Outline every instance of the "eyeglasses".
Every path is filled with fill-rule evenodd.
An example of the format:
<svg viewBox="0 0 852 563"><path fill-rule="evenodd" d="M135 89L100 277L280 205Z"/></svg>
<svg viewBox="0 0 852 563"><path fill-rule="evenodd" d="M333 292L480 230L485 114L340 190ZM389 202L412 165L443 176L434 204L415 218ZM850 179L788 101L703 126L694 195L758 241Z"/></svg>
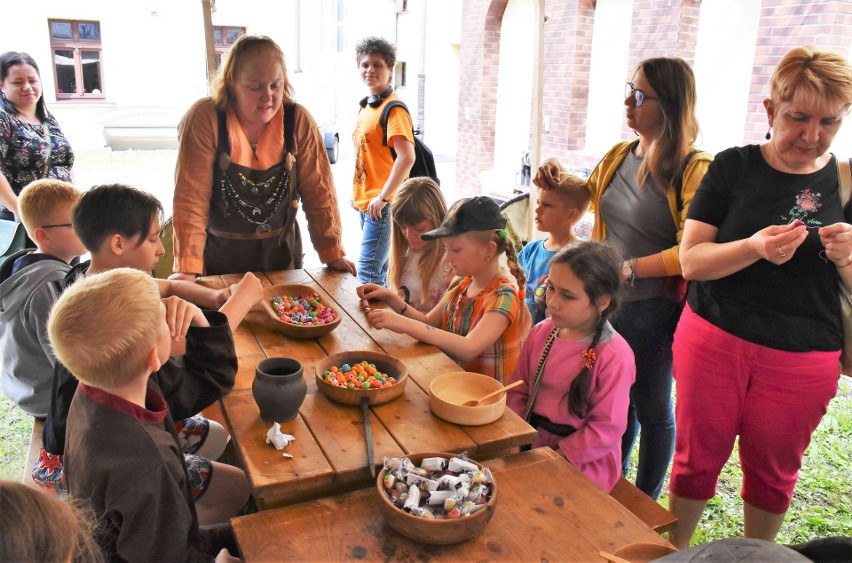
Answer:
<svg viewBox="0 0 852 563"><path fill-rule="evenodd" d="M624 95L626 99L627 98L633 97L635 102L635 107L641 107L645 100L652 100L659 101L659 98L649 96L641 90L635 88L631 82L627 82L625 85Z"/></svg>
<svg viewBox="0 0 852 563"><path fill-rule="evenodd" d="M51 228L68 227L72 227L72 224L68 223L70 224L56 224L44 225L39 228Z"/></svg>

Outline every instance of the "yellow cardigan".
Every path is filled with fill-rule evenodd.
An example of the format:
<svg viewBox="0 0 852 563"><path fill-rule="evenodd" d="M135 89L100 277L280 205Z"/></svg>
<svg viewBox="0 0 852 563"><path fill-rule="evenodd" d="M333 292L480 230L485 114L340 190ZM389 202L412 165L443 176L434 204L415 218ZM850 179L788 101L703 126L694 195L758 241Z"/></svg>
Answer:
<svg viewBox="0 0 852 563"><path fill-rule="evenodd" d="M701 152L695 154L689 162L683 175L682 192L683 209L678 214L675 190L673 186L667 187L667 196L672 216L678 228L677 237L678 244L682 239L684 224L689 206L701 180L713 158L709 153ZM602 159L597 165L587 180L592 192L592 211L597 208L603 195L616 171L636 141L625 141L615 145ZM662 256L667 276L680 275L679 244L662 251ZM593 239L603 241L606 237L606 227L599 214L595 212L595 221L593 229Z"/></svg>

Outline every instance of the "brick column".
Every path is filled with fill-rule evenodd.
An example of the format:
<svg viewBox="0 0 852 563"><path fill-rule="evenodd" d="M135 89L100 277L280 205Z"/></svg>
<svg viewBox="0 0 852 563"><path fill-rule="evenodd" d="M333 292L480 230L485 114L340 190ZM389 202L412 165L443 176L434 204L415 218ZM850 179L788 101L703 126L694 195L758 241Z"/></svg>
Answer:
<svg viewBox="0 0 852 563"><path fill-rule="evenodd" d="M456 174L456 182L460 196L478 195L480 191L479 180L479 171L493 167L494 142L500 37L502 19L508 0L465 0L462 11L463 22L460 55L460 89L458 109L458 134Z"/></svg>
<svg viewBox="0 0 852 563"><path fill-rule="evenodd" d="M544 27L544 78L543 113L549 120L549 131L542 130L542 155L553 155L572 150L581 150L584 146L589 89L592 40L595 13L594 2L586 0L568 2L553 0L546 2L546 11L550 16Z"/></svg>
<svg viewBox="0 0 852 563"><path fill-rule="evenodd" d="M804 3L797 0L763 0L761 11L749 99L746 128L743 143L748 144L762 142L769 126L762 101L769 96L769 82L775 67L786 52L795 46L812 45L848 56L852 34L852 4L845 0Z"/></svg>

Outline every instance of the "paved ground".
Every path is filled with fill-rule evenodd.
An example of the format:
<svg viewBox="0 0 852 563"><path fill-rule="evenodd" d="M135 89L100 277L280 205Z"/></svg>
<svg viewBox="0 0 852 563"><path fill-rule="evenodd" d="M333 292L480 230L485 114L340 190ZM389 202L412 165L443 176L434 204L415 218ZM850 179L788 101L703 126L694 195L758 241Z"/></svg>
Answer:
<svg viewBox="0 0 852 563"><path fill-rule="evenodd" d="M79 152L74 166L75 184L84 191L94 185L109 183L125 183L153 194L163 203L167 216L171 215L172 201L174 186L174 168L177 150L136 151L114 151L104 149ZM359 252L361 236L358 214L348 206L351 195L351 181L354 168L354 158L342 151L341 158L332 166L338 197L341 207L341 217L343 224L343 240L348 256L355 261ZM438 158L437 166L445 197L450 204L457 199L455 181L455 160ZM310 244L306 241L305 267L313 267L321 264ZM304 236L308 237L303 215L300 211L299 218Z"/></svg>

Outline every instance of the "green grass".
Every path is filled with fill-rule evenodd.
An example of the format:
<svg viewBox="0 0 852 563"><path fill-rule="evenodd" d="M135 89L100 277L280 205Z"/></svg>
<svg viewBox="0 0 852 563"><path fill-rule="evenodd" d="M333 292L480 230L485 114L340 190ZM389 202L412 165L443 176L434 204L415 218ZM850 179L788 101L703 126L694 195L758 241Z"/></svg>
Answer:
<svg viewBox="0 0 852 563"><path fill-rule="evenodd" d="M843 378L837 395L830 404L826 415L815 432L811 443L805 454L793 500L777 539L780 543L800 543L820 537L852 534L852 507L849 499L852 492L852 434L852 379ZM709 501L692 542L698 544L730 537L741 537L743 533L742 501L739 495L742 479L737 447L720 475L716 496ZM638 448L634 448L629 479L635 481L635 469L638 457ZM668 483L665 482L660 500L664 507L668 505Z"/></svg>
<svg viewBox="0 0 852 563"><path fill-rule="evenodd" d="M21 480L32 430L33 417L23 412L0 391L0 479L15 480Z"/></svg>

